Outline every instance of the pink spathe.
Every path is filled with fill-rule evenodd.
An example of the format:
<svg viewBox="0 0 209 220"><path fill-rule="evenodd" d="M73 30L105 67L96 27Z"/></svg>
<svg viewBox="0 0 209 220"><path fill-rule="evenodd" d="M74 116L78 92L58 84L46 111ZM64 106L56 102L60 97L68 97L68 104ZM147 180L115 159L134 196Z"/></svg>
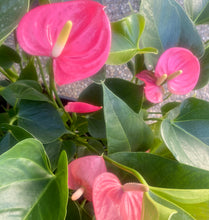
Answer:
<svg viewBox="0 0 209 220"><path fill-rule="evenodd" d="M88 0L75 0L67 2L56 3L40 6L33 9L26 14L21 20L17 29L17 38L19 43L23 50L32 55L41 56L52 56L52 50L61 31L67 21L72 21L72 28L67 41L61 54L57 57L53 57L53 66L56 84L61 85L71 83L88 77L98 72L107 60L111 44L111 34L110 23L108 18L104 11L104 7L100 4L94 1Z"/></svg>
<svg viewBox="0 0 209 220"><path fill-rule="evenodd" d="M102 173L107 171L106 166L104 160L101 156L86 156L77 159L71 162L68 166L68 187L71 189L76 190L82 187L84 188L84 196L87 200L92 201L92 190L94 181L96 177Z"/></svg>
<svg viewBox="0 0 209 220"><path fill-rule="evenodd" d="M145 70L135 76L139 78L139 79L145 82L145 95L147 99L151 102L156 103L162 102L163 98L163 90L162 85L156 85L156 81L165 74L167 75L166 83L167 81L167 87L170 92L174 94L184 95L192 91L197 83L199 78L200 70L200 65L199 61L196 56L193 55L192 52L187 49L179 47L174 47L165 51L160 57L156 66L154 74L150 75L150 72ZM174 77L171 76L178 71L182 72Z"/></svg>
<svg viewBox="0 0 209 220"><path fill-rule="evenodd" d="M66 106L65 104L65 111L69 112L80 113L89 113L97 111L101 109L103 107L99 106L96 106L88 103L80 102L68 102Z"/></svg>
<svg viewBox="0 0 209 220"><path fill-rule="evenodd" d="M143 195L144 191L130 191L124 190L118 178L114 174L106 172L98 176L95 180L93 188L93 203L95 215L97 220L140 220L141 218L142 205Z"/></svg>

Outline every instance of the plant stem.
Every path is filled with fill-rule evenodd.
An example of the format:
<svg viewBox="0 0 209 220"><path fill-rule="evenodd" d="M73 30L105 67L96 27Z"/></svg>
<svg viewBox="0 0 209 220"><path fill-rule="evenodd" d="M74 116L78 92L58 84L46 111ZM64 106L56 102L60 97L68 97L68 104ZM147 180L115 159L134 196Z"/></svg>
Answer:
<svg viewBox="0 0 209 220"><path fill-rule="evenodd" d="M53 91L54 94L57 102L60 107L63 111L67 118L70 122L72 125L73 121L71 117L70 114L68 114L65 110L63 105L57 92L55 85L54 75L52 65L52 63L51 63L49 71L49 76L50 86L50 90Z"/></svg>
<svg viewBox="0 0 209 220"><path fill-rule="evenodd" d="M39 58L40 57L36 57L36 58L40 72L40 74L42 78L44 86L47 92L51 99L53 99L53 97L50 91L47 83L45 77L41 62Z"/></svg>
<svg viewBox="0 0 209 220"><path fill-rule="evenodd" d="M15 78L15 79L7 73L4 69L0 67L0 72L10 80L11 82L15 82L18 77L17 74L16 74L11 71L10 71L13 75Z"/></svg>

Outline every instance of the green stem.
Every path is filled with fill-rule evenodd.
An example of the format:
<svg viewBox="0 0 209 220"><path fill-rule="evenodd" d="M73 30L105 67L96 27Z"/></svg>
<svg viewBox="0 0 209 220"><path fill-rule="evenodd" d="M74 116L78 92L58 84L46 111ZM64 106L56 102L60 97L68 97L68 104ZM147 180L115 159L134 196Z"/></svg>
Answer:
<svg viewBox="0 0 209 220"><path fill-rule="evenodd" d="M40 72L40 74L42 78L44 86L47 92L51 99L53 99L52 93L50 91L47 83L45 77L41 62L39 58L40 57L36 57L36 58Z"/></svg>
<svg viewBox="0 0 209 220"><path fill-rule="evenodd" d="M0 72L5 76L12 82L15 82L18 77L15 73L13 74L12 70L11 72L13 75L14 76L16 76L14 78L7 73L4 69L0 67Z"/></svg>
<svg viewBox="0 0 209 220"><path fill-rule="evenodd" d="M104 159L112 164L117 167L131 174L136 177L139 181L140 182L145 185L148 186L148 185L144 178L135 170L129 167L123 165L113 160L107 156L105 155L103 155L103 157Z"/></svg>
<svg viewBox="0 0 209 220"><path fill-rule="evenodd" d="M52 65L51 63L49 73L50 86L51 92L52 90L54 94L57 102L60 107L63 111L67 118L70 122L72 125L73 121L71 117L70 114L68 114L65 110L61 100L60 99L60 98L57 92L55 85L54 75Z"/></svg>

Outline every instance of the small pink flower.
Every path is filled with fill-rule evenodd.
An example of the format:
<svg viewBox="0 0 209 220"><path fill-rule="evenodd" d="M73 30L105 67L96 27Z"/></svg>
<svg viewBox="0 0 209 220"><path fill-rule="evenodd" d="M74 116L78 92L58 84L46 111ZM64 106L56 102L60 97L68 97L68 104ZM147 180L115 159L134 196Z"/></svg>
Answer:
<svg viewBox="0 0 209 220"><path fill-rule="evenodd" d="M106 166L104 160L101 156L86 156L75 160L71 162L68 166L68 186L71 190L72 189L77 191L71 196L72 200L76 200L81 197L80 196L84 195L84 196L87 200L92 201L92 190L94 181L97 176L104 172L106 172Z"/></svg>
<svg viewBox="0 0 209 220"><path fill-rule="evenodd" d="M142 203L143 197L143 193L149 190L147 186L137 183L128 183L122 186L119 180L113 173L105 172L98 176L95 180L93 187L93 203L95 215L97 220L141 220Z"/></svg>
<svg viewBox="0 0 209 220"><path fill-rule="evenodd" d="M17 29L17 38L19 43L23 50L32 55L39 56L49 56L53 57L53 67L55 76L55 80L58 85L63 85L86 78L98 72L105 63L109 53L111 42L111 34L110 23L104 11L104 7L100 4L94 1L88 0L75 0L71 1L44 5L35 8L28 12L21 20Z"/></svg>
<svg viewBox="0 0 209 220"><path fill-rule="evenodd" d="M163 102L163 89L162 84L167 81L167 87L170 92L174 94L184 95L190 92L195 86L199 78L200 70L200 64L197 58L192 53L192 52L187 49L178 47L174 47L167 50L161 55L156 66L154 75L151 71L143 71L136 75L140 80L144 81L145 85L145 95L148 101L155 103Z"/></svg>
<svg viewBox="0 0 209 220"><path fill-rule="evenodd" d="M97 111L101 109L102 108L101 106L97 106L90 104L82 102L68 102L66 106L65 104L65 111L69 112L80 113L89 113Z"/></svg>

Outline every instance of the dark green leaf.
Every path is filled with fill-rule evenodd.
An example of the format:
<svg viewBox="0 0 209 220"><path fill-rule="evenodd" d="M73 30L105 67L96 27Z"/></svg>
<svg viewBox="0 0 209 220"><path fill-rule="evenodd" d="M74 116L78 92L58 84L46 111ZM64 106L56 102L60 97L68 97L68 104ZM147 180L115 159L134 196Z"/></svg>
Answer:
<svg viewBox="0 0 209 220"><path fill-rule="evenodd" d="M112 35L112 40L111 51L108 58L107 63L108 64L121 64L126 63L133 57L137 54L150 53L157 53L157 50L153 48L146 48L140 49L139 46L139 40L144 29L145 23L144 17L138 14L133 14L127 17L126 17L119 21L111 23Z"/></svg>
<svg viewBox="0 0 209 220"><path fill-rule="evenodd" d="M209 107L209 103L205 101L194 98L189 98L182 103L180 107L180 111L179 115L175 119L171 118L167 119L162 122L161 131L162 137L167 146L177 160L183 163L200 168L209 170L209 113L208 111Z"/></svg>
<svg viewBox="0 0 209 220"><path fill-rule="evenodd" d="M13 64L14 63L18 63L22 60L21 59L19 55L16 51L9 47L5 45L1 45L3 46L0 46L0 66L6 69L10 68Z"/></svg>
<svg viewBox="0 0 209 220"><path fill-rule="evenodd" d="M144 136L147 131L145 130L149 129L144 122L141 116L136 113L125 103L111 91L103 84L104 102L104 113L105 119L106 131L108 146L108 152L109 154L121 151L136 151L141 150L145 147L145 140L148 136Z"/></svg>
<svg viewBox="0 0 209 220"><path fill-rule="evenodd" d="M33 80L38 81L38 77L35 66L34 67L34 63L33 59L30 59L30 60L26 66L21 72L18 80Z"/></svg>
<svg viewBox="0 0 209 220"><path fill-rule="evenodd" d="M7 152L0 156L0 168L1 166L0 175L0 194L1 198L0 203L0 219L8 219L12 217L14 220L23 219L27 220L48 219L57 219L64 220L66 211L68 195L67 182L67 158L64 152L61 155L58 164L58 168L55 176L50 170L48 164L48 160L44 151L42 144L36 140L32 139L27 139L21 142L20 142Z"/></svg>
<svg viewBox="0 0 209 220"><path fill-rule="evenodd" d="M209 189L209 171L204 170L186 165L182 164L178 162L155 155L148 153L136 152L121 152L110 155L112 159L124 165L132 168L139 172L144 178L150 186L160 187L164 188L183 189ZM118 169L119 168L112 167L111 170L117 173L118 177L125 182L130 181L130 179L127 179L127 173ZM133 176L131 180L133 182Z"/></svg>
<svg viewBox="0 0 209 220"><path fill-rule="evenodd" d="M22 17L27 11L29 7L29 0L1 0L0 3L0 45L6 37L14 30Z"/></svg>
<svg viewBox="0 0 209 220"><path fill-rule="evenodd" d="M0 90L0 93L4 98L7 102L14 106L16 103L18 99L32 100L37 101L46 101L51 102L47 97L47 96L42 93L42 90L39 84L36 82L32 80L19 80L14 83L12 83L6 87Z"/></svg>
<svg viewBox="0 0 209 220"><path fill-rule="evenodd" d="M3 137L0 142L0 154L1 154L7 151L14 146L17 142L16 138L14 137L12 133L8 132L3 136Z"/></svg>
<svg viewBox="0 0 209 220"><path fill-rule="evenodd" d="M198 25L199 24L205 24L209 23L209 0L184 0L184 6L187 12L191 18L194 22L194 23Z"/></svg>
<svg viewBox="0 0 209 220"><path fill-rule="evenodd" d="M67 130L66 130L62 120L57 110L52 104L45 102L22 100L19 105L18 121L18 125L23 128L29 132L35 137L40 140L44 144L53 142L54 141L65 133L67 133Z"/></svg>

